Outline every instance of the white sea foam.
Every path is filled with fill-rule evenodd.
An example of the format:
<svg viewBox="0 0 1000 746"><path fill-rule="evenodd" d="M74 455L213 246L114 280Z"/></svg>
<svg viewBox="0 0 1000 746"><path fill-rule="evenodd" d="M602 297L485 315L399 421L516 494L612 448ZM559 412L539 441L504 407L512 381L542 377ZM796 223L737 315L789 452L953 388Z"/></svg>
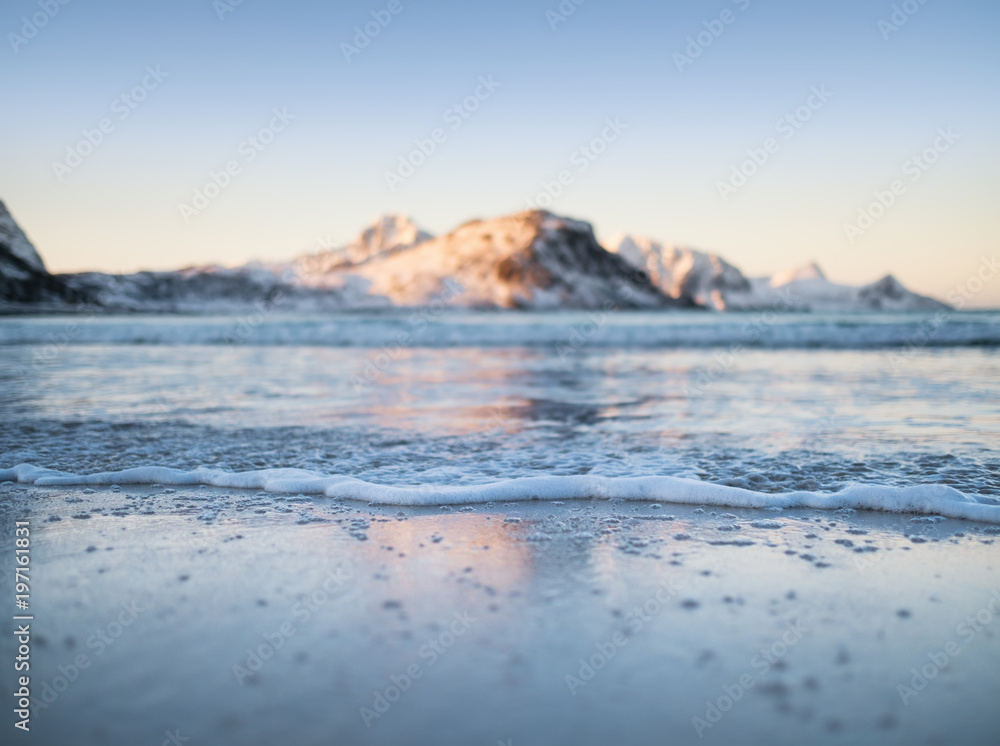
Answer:
<svg viewBox="0 0 1000 746"><path fill-rule="evenodd" d="M411 487L375 484L351 477L290 468L239 472L229 472L203 468L187 471L163 467L144 467L85 475L70 474L22 463L10 469L0 469L0 480L13 480L42 487L122 484L202 485L236 489L256 489L274 493L298 493L365 501L377 504L406 506L484 503L494 501L593 499L615 499L760 509L804 507L827 510L848 508L934 515L1000 524L1000 505L984 503L943 484L927 484L899 487L885 485L853 484L833 493L799 491L781 494L765 493L680 477L664 476L628 477L570 476L526 477L475 485L426 485Z"/></svg>

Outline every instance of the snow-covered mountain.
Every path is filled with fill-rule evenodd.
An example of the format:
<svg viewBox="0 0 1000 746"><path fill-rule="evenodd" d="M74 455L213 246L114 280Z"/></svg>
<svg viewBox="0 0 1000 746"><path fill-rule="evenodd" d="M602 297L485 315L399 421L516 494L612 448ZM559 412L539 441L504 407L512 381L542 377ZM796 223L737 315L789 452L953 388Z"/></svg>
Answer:
<svg viewBox="0 0 1000 746"><path fill-rule="evenodd" d="M589 223L560 217L544 211L529 211L495 219L470 221L447 235L422 242L405 250L381 255L344 271L369 281L371 293L390 299L394 304L408 306L423 305L445 297L453 305L482 308L557 309L564 308L590 309L611 306L622 308L650 308L680 305L659 292L645 278L632 271L628 263L599 246Z"/></svg>
<svg viewBox="0 0 1000 746"><path fill-rule="evenodd" d="M620 256L635 268L646 272L652 283L668 296L688 305L694 305L724 311L727 307L726 297L732 292L748 292L750 288L748 281L739 270L718 256L684 248L669 247L647 238L625 235L611 241L609 249Z"/></svg>
<svg viewBox="0 0 1000 746"><path fill-rule="evenodd" d="M59 304L86 302L87 296L71 290L60 278L49 273L35 248L10 213L4 203L0 200L0 305L39 303Z"/></svg>
<svg viewBox="0 0 1000 746"><path fill-rule="evenodd" d="M70 286L102 299L103 305L112 310L163 312L238 312L250 306L300 311L309 310L381 309L395 306L414 307L440 302L460 307L544 309L655 308L680 305L666 297L622 260L599 245L590 225L536 210L491 220L472 221L436 239L403 216L382 217L349 245L300 256L288 263L267 264L251 263L237 268L197 267L171 272L143 272L121 276L92 273L65 276Z"/></svg>
<svg viewBox="0 0 1000 746"><path fill-rule="evenodd" d="M54 276L48 273L38 253L0 201L0 300L8 309L86 304L112 311L181 312L240 312L251 308L308 311L410 307L443 302L456 307L511 309L584 309L698 307L719 310L791 309L808 311L932 310L948 306L911 292L890 275L862 288L831 283L815 263L766 278L749 278L718 255L664 245L650 239L625 235L610 243L607 251L596 239L589 223L535 210L492 219L471 221L440 237L433 237L406 216L388 215L377 220L349 244L299 256L285 263L251 263L235 268L204 266L173 271L112 275L96 272Z"/></svg>
<svg viewBox="0 0 1000 746"><path fill-rule="evenodd" d="M822 277L795 279L780 283L780 275L770 278L750 278L750 293L732 293L726 298L728 310L788 309L819 312L826 311L930 311L948 308L943 302L908 291L893 275L888 275L875 282L860 287L834 283Z"/></svg>
<svg viewBox="0 0 1000 746"><path fill-rule="evenodd" d="M826 280L826 276L816 262L811 262L805 265L790 268L776 274L767 279L772 287L780 287L788 284L792 282L818 280Z"/></svg>
<svg viewBox="0 0 1000 746"><path fill-rule="evenodd" d="M314 287L326 287L340 284L335 276L342 270L376 259L384 258L413 247L432 238L431 234L422 230L407 216L390 214L382 217L362 232L358 238L345 246L326 248L314 253L301 255L286 265L273 265L274 269L287 277L289 272L302 284Z"/></svg>
<svg viewBox="0 0 1000 746"><path fill-rule="evenodd" d="M111 275L103 273L84 273L64 276L71 286L101 300L103 306L114 311L176 312L242 312L247 310L332 311L351 309L380 309L392 306L390 300L370 295L368 283L345 273L345 269L409 248L431 237L405 216L386 215L363 231L358 238L346 246L323 249L315 253L301 255L289 262L268 264L253 262L238 267L200 266L173 271L141 272L125 275Z"/></svg>
<svg viewBox="0 0 1000 746"><path fill-rule="evenodd" d="M870 284L859 287L830 282L816 263L792 268L769 277L746 278L741 271L718 256L684 248L667 247L651 239L626 235L613 240L609 248L638 269L646 271L655 285L672 298L690 301L700 306L721 311L781 309L803 311L925 311L949 308L945 303L909 291L890 274Z"/></svg>

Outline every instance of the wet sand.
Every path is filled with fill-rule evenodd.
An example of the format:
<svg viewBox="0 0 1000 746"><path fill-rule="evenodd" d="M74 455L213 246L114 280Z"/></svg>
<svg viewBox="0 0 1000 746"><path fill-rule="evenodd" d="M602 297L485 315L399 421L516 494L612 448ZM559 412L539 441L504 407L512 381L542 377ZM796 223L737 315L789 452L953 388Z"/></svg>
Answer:
<svg viewBox="0 0 1000 746"><path fill-rule="evenodd" d="M600 501L504 503L463 508L384 508L349 502L203 488L55 489L0 485L3 530L0 552L4 596L13 599L14 520L31 520L32 692L36 705L27 742L42 744L158 744L185 737L187 744L608 744L718 743L993 744L1000 740L994 697L1000 689L1000 589L996 527L974 522L878 513L732 510ZM16 654L10 634L0 644L6 662ZM5 683L13 684L12 666L5 666Z"/></svg>

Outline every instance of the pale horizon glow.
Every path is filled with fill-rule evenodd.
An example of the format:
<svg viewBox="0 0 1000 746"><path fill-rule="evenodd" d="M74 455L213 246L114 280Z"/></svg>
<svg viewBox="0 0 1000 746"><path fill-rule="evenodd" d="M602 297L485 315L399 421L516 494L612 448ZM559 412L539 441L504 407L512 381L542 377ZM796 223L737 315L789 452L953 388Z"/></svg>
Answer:
<svg viewBox="0 0 1000 746"><path fill-rule="evenodd" d="M341 46L375 16L384 20L389 1L347 4L242 2L221 18L209 0L184 0L161 7L107 0L66 3L24 44L10 41L41 6L30 0L11 0L0 14L0 67L8 103L0 128L0 195L53 272L162 270L194 265L278 261L348 242L382 213L402 213L437 236L467 221L522 211L565 171L570 179L546 210L592 223L600 240L625 232L719 254L753 277L816 261L832 281L861 285L891 273L912 290L944 299L998 252L1000 225L995 175L1000 169L1000 6L985 0L910 0L915 11L883 39L895 3L853 1L820 7L787 1L727 0L667 7L588 0L551 28L558 0L479 6L448 0L429 5L402 0L386 26L348 61ZM234 159L240 170L203 211L186 221L180 208ZM887 208L853 244L843 229L896 182L902 187ZM54 166L105 118L111 122L99 145L69 172ZM400 183L387 184L386 173L440 129L434 151ZM742 161L767 159L726 199L718 188ZM681 72L675 58L701 33L722 30ZM1000 275L975 295L969 307L1000 307ZM608 132L608 119L624 125L591 161L579 150ZM778 123L797 110L807 121ZM270 127L259 149L248 141Z"/></svg>

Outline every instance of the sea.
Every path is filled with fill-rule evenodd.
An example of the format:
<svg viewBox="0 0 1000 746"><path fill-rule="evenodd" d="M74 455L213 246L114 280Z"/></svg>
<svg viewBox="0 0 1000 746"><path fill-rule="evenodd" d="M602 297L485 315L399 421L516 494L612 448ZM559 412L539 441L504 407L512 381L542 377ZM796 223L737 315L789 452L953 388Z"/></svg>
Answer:
<svg viewBox="0 0 1000 746"><path fill-rule="evenodd" d="M747 313L591 311L558 313L459 311L431 308L375 313L303 314L262 305L247 313L211 315L65 315L0 317L0 479L39 484L203 484L333 496L389 504L451 504L497 500L610 498L776 508L794 506L914 511L1000 522L1000 312L874 313Z"/></svg>

